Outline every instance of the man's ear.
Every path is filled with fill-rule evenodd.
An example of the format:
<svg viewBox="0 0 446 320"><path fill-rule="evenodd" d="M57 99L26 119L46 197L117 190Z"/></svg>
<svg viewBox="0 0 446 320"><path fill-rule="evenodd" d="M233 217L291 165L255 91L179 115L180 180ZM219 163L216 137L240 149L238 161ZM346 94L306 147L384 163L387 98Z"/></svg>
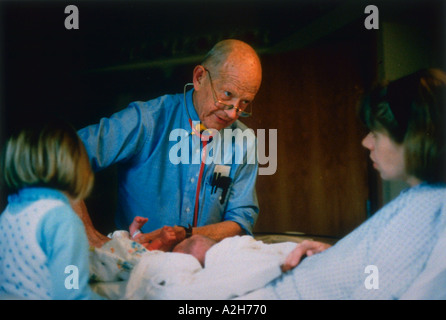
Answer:
<svg viewBox="0 0 446 320"><path fill-rule="evenodd" d="M199 91L202 85L204 76L205 76L205 70L203 66L199 65L198 65L194 68L193 73L193 82L195 91Z"/></svg>

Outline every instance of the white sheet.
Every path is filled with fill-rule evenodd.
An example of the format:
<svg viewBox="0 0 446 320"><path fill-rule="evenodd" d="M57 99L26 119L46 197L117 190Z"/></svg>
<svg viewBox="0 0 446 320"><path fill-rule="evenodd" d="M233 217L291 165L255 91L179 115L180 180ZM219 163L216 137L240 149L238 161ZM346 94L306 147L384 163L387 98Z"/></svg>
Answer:
<svg viewBox="0 0 446 320"><path fill-rule="evenodd" d="M207 253L205 263L206 267L202 268L197 259L187 254L156 251L147 251L142 247L127 239L114 239L101 248L91 252L92 270L95 279L101 281L91 286L96 292L111 299L221 299L231 299L261 287L282 274L280 267L290 251L296 247L296 242L290 242L271 244L266 244L249 236L226 238L212 247Z"/></svg>
<svg viewBox="0 0 446 320"><path fill-rule="evenodd" d="M226 238L214 246L206 253L205 268L201 268L200 264L193 256L179 253L167 253L141 256L141 260L131 273L126 292L125 299L134 299L231 299L263 286L280 275L281 271L280 267L291 250L296 247L296 243L266 244L249 236Z"/></svg>

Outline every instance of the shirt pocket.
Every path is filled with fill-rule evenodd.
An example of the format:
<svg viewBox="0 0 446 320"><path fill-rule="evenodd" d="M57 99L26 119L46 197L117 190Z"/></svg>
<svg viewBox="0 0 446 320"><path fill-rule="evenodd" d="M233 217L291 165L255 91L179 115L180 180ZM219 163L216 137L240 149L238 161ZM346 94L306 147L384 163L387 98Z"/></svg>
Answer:
<svg viewBox="0 0 446 320"><path fill-rule="evenodd" d="M203 201L204 205L201 209L201 214L207 215L205 220L215 222L219 222L223 221L224 213L228 203L231 190L232 186L232 179L228 177L224 177L225 179L219 181L219 185L212 185L212 176L205 180L204 197Z"/></svg>

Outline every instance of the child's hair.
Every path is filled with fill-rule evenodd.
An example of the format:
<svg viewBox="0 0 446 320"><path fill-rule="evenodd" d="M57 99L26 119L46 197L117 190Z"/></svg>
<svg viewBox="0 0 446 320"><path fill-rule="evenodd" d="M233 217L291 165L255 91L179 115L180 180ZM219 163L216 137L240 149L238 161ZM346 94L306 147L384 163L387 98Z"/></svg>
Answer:
<svg viewBox="0 0 446 320"><path fill-rule="evenodd" d="M360 115L368 130L384 132L396 143L404 146L405 152L405 163L407 173L412 175L423 181L432 182L446 181L445 166L445 134L446 74L439 69L424 69L389 83L377 86L363 101Z"/></svg>
<svg viewBox="0 0 446 320"><path fill-rule="evenodd" d="M6 145L3 162L4 175L7 186L14 192L26 187L48 187L57 189L65 192L75 200L87 198L92 188L94 177L85 148L73 127L63 120L57 119L52 119L42 122L38 122L24 127L10 137Z"/></svg>

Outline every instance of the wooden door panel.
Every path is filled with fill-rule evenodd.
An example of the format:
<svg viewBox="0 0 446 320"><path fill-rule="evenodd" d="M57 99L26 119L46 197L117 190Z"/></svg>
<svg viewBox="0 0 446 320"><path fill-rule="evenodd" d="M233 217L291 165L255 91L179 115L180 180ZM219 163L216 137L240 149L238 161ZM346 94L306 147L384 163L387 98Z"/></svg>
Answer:
<svg viewBox="0 0 446 320"><path fill-rule="evenodd" d="M296 231L312 234L339 236L343 236L366 219L366 202L368 198L367 153L360 144L365 132L357 118L357 105L363 90L364 80L359 68L361 61L353 45L343 43L325 45L298 51L272 55L262 56L264 81L255 101L253 117L242 121L254 129L277 129L277 170L274 175L258 177L257 189L260 206L260 215L254 231L261 232L273 232Z"/></svg>

